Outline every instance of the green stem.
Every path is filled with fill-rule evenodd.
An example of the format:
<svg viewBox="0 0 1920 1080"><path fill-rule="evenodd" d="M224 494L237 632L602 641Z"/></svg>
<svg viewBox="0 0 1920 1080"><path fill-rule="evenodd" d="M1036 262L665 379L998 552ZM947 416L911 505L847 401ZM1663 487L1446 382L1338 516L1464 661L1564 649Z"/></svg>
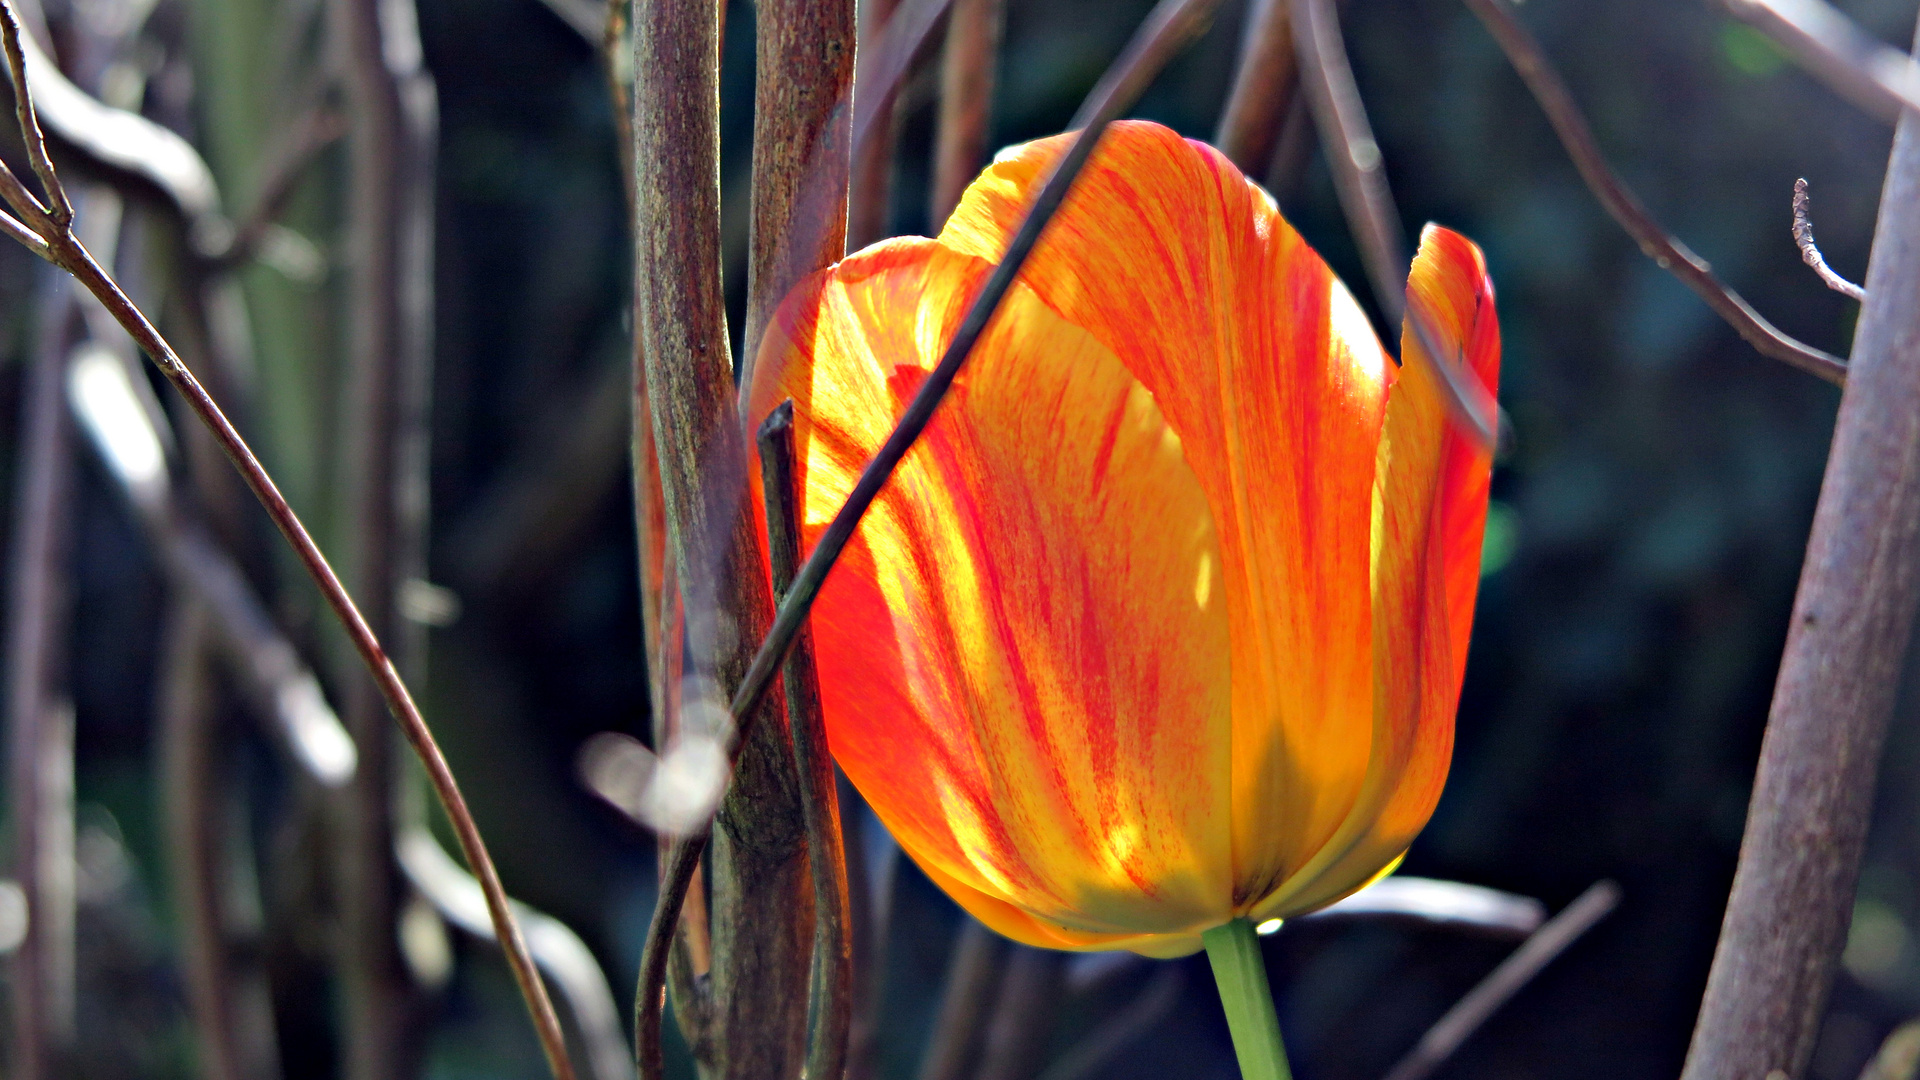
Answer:
<svg viewBox="0 0 1920 1080"><path fill-rule="evenodd" d="M1237 918L1228 923L1204 932L1202 938L1217 982L1242 1075L1244 1080L1292 1080L1261 952L1253 924L1245 918Z"/></svg>

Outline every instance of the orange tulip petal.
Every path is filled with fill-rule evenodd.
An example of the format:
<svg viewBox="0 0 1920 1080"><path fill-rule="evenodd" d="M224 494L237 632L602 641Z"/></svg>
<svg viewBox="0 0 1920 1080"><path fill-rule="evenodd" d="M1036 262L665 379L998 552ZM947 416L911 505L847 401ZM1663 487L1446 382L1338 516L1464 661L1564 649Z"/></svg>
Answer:
<svg viewBox="0 0 1920 1080"><path fill-rule="evenodd" d="M1404 364L1390 393L1375 498L1379 521L1374 547L1376 750L1373 773L1349 827L1297 889L1282 890L1259 908L1264 917L1291 915L1330 903L1366 884L1378 868L1403 853L1433 812L1446 776L1477 584L1491 467L1491 456L1449 418L1442 385L1410 329L1403 334ZM1490 389L1498 384L1499 340L1492 286L1479 250L1459 234L1429 225L1409 278L1409 302L1422 304L1450 363L1461 363Z"/></svg>
<svg viewBox="0 0 1920 1080"><path fill-rule="evenodd" d="M1232 635L1234 901L1243 906L1269 894L1315 857L1349 817L1367 776L1374 732L1373 641L1369 595L1370 497L1390 375L1381 345L1347 290L1279 214L1272 200L1215 151L1151 123L1113 124L1024 269L1021 278L1046 305L1108 347L1150 392L1180 439L1218 525ZM974 184L940 236L942 245L997 260L1070 135L1011 148Z"/></svg>
<svg viewBox="0 0 1920 1080"><path fill-rule="evenodd" d="M1018 287L1011 293L940 411L888 484L825 585L812 615L829 736L836 758L906 849L932 873L1021 912L1056 935L1193 934L1231 915L1230 793L1217 780L1228 772L1232 740L1227 606L1219 577L1222 558L1205 494L1153 398L1105 347ZM816 540L940 353L989 265L930 240L882 244L813 279L783 305L763 347L751 412L757 419L784 396L795 399L807 540Z"/></svg>

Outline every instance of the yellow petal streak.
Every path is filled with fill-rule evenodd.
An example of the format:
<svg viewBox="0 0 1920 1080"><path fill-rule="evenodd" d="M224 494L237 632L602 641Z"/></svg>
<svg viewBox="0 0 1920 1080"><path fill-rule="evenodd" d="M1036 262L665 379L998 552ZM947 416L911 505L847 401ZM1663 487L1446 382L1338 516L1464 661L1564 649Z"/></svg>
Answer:
<svg viewBox="0 0 1920 1080"><path fill-rule="evenodd" d="M1212 580L1223 558L1204 490L1152 396L1102 344L1017 286L926 433L903 462L826 584L813 619L830 740L839 761L913 858L984 918L1013 936L1055 947L1139 947L1147 934L1193 934L1230 914L1233 886L1227 774L1233 745L1227 602ZM785 396L795 398L804 474L804 520L811 540L832 516L939 354L988 264L928 241L896 241L851 258L786 303L762 352L755 418Z"/></svg>
<svg viewBox="0 0 1920 1080"><path fill-rule="evenodd" d="M1110 349L1154 397L1184 446L1220 529L1221 574L1232 627L1234 752L1232 769L1235 900L1243 908L1268 895L1316 857L1350 816L1367 775L1374 734L1373 639L1369 598L1370 499L1390 362L1348 292L1278 213L1271 200L1215 152L1150 123L1115 124L1021 275L1044 303ZM1066 141L1065 136L1014 147L975 182L939 239L953 249L997 259Z"/></svg>

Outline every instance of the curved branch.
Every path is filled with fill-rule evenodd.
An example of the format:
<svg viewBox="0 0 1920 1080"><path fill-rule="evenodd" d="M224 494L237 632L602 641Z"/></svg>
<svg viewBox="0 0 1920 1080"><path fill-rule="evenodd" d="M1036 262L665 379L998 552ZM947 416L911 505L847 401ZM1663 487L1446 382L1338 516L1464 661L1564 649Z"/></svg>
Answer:
<svg viewBox="0 0 1920 1080"><path fill-rule="evenodd" d="M1665 231L1605 161L1578 106L1532 35L1518 22L1505 0L1464 0L1468 8L1484 23L1542 108L1583 179L1612 217L1637 241L1645 254L1688 286L1760 353L1839 385L1846 380L1846 363L1837 357L1807 345L1781 332L1717 277L1706 262Z"/></svg>

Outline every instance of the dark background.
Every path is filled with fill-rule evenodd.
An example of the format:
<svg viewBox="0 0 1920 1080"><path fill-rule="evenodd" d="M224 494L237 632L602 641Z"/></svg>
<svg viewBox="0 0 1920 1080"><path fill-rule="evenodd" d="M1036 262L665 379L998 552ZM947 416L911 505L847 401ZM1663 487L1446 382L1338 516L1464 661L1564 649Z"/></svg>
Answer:
<svg viewBox="0 0 1920 1080"><path fill-rule="evenodd" d="M1677 1075L1706 977L1838 391L1755 353L1634 245L1596 205L1491 39L1460 6L1439 0L1351 0L1344 12L1356 69L1408 229L1435 219L1482 243L1498 288L1506 353L1500 395L1515 436L1495 475L1490 546L1448 790L1404 870L1524 892L1557 909L1599 878L1620 882L1623 904L1474 1038L1441 1076L1619 1078ZM653 841L581 787L574 755L594 732L647 730L624 431L606 425L608 395L625 395L627 239L606 78L590 45L534 0L420 0L421 33L440 99L431 577L460 594L462 619L432 636L425 703L513 893L573 925L597 952L626 1008L652 895ZM1826 256L1847 277L1862 278L1890 132L1810 81L1764 40L1702 0L1529 0L1521 13L1563 70L1611 161L1660 219L1787 333L1844 356L1855 309L1801 266L1788 232L1791 183L1807 176ZM130 883L90 940L101 975L83 975L82 1021L136 1046L88 1070L186 1076L189 1054L152 806L150 716L162 586L105 476L83 464L73 680L79 729L81 823ZM1380 925L1304 925L1266 939L1283 1021L1302 1080L1377 1078L1511 946L1442 932ZM1850 945L1812 1070L1812 1080L1850 1080L1889 1030L1920 1011L1920 743L1905 702L1894 726ZM1144 0L1012 0L994 115L995 146L1058 131L1150 5ZM468 943L440 1005L427 1068L434 1077L539 1076L538 1052L495 952ZM910 1077L925 1039L958 912L912 869L903 869L882 1050L887 1077ZM1183 998L1101 1073L1113 1077L1233 1077L1224 1024L1202 961L1188 959ZM723 143L728 280L739 320L752 85L752 7L735 2L727 24ZM1209 36L1165 73L1135 113L1209 138L1232 70L1243 5L1229 2ZM909 83L895 182L895 230L925 232L934 55ZM1318 158L1279 196L1289 217L1364 298L1363 275ZM0 315L10 344L0 442L11 445L38 273L12 247L0 252ZM1144 972L1069 1005L1054 1045L1062 1050L1142 985ZM1906 42L1912 4L1861 0L1840 5L1887 41ZM317 1050L288 1075L327 1075L331 1064Z"/></svg>

